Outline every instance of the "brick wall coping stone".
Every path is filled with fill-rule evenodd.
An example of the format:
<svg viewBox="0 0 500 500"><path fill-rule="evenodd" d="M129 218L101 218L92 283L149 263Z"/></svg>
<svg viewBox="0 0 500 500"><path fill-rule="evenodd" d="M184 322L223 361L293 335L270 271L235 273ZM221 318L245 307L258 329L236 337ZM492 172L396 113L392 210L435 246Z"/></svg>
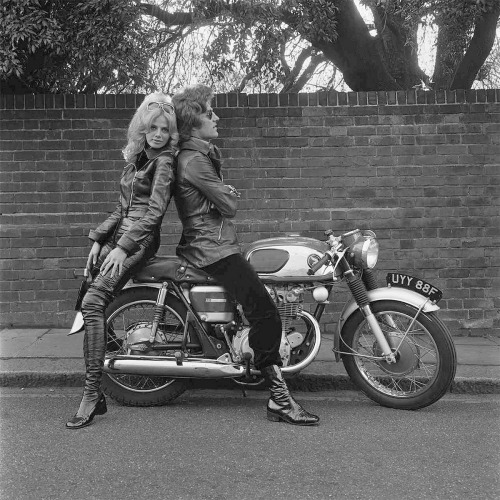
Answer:
<svg viewBox="0 0 500 500"><path fill-rule="evenodd" d="M278 107L333 106L379 106L383 105L394 106L407 105L500 103L500 89L475 89L471 90L447 90L429 91L417 90L395 91L341 92L332 91L328 92L279 94L275 93L255 94L237 93L216 94L214 106L218 108L245 107L255 107L259 108ZM137 107L144 98L144 94L25 94L21 95L2 94L0 98L0 109L44 109L73 108L132 109Z"/></svg>

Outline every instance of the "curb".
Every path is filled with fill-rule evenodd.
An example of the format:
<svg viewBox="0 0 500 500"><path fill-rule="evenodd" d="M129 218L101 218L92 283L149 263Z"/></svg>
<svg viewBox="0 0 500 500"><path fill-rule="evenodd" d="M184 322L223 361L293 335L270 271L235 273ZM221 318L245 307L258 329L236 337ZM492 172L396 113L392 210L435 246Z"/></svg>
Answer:
<svg viewBox="0 0 500 500"><path fill-rule="evenodd" d="M456 377L452 383L450 389L450 393L457 394L500 394L500 380L489 378L468 378Z"/></svg>
<svg viewBox="0 0 500 500"><path fill-rule="evenodd" d="M0 387L32 388L37 387L83 387L84 379L84 372L34 372L24 371L22 372L0 372ZM300 374L286 379L290 389L295 391L314 392L331 390L335 391L340 390L359 391L347 375ZM453 394L500 394L500 380L489 378L468 378L456 377L452 383L449 392ZM240 390L241 386L229 379L217 380L211 379L199 380L192 380L192 385L198 388L217 389L228 389Z"/></svg>

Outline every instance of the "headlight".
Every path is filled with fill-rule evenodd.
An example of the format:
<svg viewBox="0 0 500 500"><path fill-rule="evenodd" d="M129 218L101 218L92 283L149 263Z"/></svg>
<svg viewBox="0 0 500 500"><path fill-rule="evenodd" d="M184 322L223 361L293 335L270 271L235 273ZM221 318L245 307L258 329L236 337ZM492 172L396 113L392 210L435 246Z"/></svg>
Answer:
<svg viewBox="0 0 500 500"><path fill-rule="evenodd" d="M370 237L359 240L351 246L350 252L350 256L353 257L355 265L360 268L374 268L378 260L379 246L377 239Z"/></svg>

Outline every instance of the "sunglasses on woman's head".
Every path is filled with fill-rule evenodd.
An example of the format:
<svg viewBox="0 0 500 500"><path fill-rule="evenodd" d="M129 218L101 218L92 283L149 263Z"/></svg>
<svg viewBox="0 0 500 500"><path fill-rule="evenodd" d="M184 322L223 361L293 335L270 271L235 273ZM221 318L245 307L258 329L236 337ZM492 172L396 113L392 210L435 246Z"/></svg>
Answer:
<svg viewBox="0 0 500 500"><path fill-rule="evenodd" d="M157 102L156 101L148 103L147 107L148 111L152 111L151 110L160 108L167 113L172 114L174 114L174 109L173 105L170 104L165 102Z"/></svg>

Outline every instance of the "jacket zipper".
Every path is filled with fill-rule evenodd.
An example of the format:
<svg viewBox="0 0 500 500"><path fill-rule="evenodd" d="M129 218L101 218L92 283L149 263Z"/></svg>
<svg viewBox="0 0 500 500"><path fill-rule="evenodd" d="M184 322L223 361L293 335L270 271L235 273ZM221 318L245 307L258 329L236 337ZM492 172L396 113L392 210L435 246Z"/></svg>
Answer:
<svg viewBox="0 0 500 500"><path fill-rule="evenodd" d="M136 171L133 178L131 189L131 193L129 202L127 210L127 215L128 217L128 212L130 209L132 205L133 197L134 193L134 189L135 181L137 173L137 169Z"/></svg>
<svg viewBox="0 0 500 500"><path fill-rule="evenodd" d="M224 222L224 220L223 218L220 226L219 233L218 241L222 240L221 239L222 230Z"/></svg>
<svg viewBox="0 0 500 500"><path fill-rule="evenodd" d="M136 171L133 178L130 198L127 210L127 215L130 208L131 207L134 193L135 180L138 173L137 167L136 164L133 164ZM141 169L145 167L148 163L157 158L164 152L162 151L155 157L150 159L145 163Z"/></svg>

